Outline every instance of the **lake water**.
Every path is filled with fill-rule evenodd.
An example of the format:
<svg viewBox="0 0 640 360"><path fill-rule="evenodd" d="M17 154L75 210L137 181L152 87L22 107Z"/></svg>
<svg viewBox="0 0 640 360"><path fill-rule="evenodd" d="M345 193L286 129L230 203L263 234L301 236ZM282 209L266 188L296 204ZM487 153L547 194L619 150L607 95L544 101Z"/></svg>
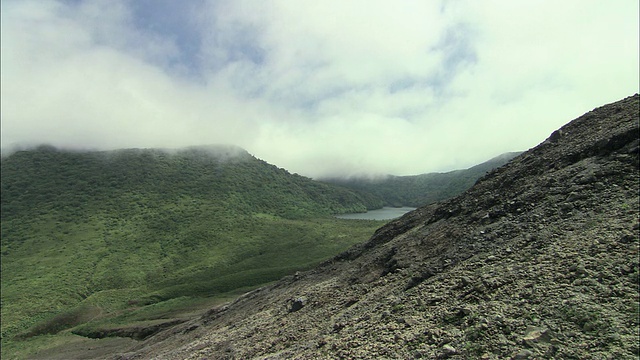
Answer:
<svg viewBox="0 0 640 360"><path fill-rule="evenodd" d="M383 207L382 209L372 210L365 213L356 213L336 215L337 218L346 219L355 219L378 220L387 220L394 219L400 217L406 213L416 209L412 207Z"/></svg>

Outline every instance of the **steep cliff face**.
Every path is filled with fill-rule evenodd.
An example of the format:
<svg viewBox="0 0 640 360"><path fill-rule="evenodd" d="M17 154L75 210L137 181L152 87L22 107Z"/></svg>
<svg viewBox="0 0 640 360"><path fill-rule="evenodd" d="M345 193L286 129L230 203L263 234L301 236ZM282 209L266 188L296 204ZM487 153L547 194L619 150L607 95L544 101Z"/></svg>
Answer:
<svg viewBox="0 0 640 360"><path fill-rule="evenodd" d="M546 141L477 181L476 185L457 198L421 208L378 230L368 242L356 247L317 268L249 293L227 306L213 309L200 319L163 331L121 354L112 356L117 359L290 358L444 358L459 359L598 358L635 359L638 355L639 143L638 95L592 110L553 133Z"/></svg>

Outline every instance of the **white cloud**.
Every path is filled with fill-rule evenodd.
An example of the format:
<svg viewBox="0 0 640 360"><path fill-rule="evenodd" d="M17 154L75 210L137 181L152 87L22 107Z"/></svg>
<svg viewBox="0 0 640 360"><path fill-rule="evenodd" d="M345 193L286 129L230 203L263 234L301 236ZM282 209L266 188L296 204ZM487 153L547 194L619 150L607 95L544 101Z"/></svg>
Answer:
<svg viewBox="0 0 640 360"><path fill-rule="evenodd" d="M590 109L638 92L638 1L603 2L597 1L443 1L223 1L207 2L200 8L188 8L182 16L191 16L184 32L171 37L169 28L154 32L153 26L140 27L140 9L132 9L128 1L69 1L2 1L2 99L2 145L45 142L57 145L98 148L139 147L172 147L216 143L235 143L257 156L294 172L314 176L335 173L380 173L411 174L470 166L502 152L525 149L539 143L553 130ZM199 50L177 42L189 35Z"/></svg>

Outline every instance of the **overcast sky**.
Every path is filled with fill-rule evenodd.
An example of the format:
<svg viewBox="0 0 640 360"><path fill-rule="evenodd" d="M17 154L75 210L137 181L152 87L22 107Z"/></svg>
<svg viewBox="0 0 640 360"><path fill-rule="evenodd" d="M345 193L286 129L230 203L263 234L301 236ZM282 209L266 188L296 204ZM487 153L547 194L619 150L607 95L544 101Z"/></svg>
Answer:
<svg viewBox="0 0 640 360"><path fill-rule="evenodd" d="M310 177L340 174L385 174L406 175L465 168L507 151L527 150L544 140L552 131L591 109L636 93L639 86L638 0L399 1L345 0L206 1L140 0L53 1L1 0L1 97L2 149L45 142L59 147L96 149L170 147L210 144L238 144L260 159Z"/></svg>

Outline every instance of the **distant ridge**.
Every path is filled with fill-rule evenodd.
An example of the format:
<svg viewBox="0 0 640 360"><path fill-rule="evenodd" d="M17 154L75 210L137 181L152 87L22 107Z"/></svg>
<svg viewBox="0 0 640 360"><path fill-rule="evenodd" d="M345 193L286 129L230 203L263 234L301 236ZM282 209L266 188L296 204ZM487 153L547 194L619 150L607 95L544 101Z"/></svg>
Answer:
<svg viewBox="0 0 640 360"><path fill-rule="evenodd" d="M416 207L447 199L460 194L472 186L478 178L483 176L487 172L503 165L523 152L507 152L487 161L464 170L458 170L442 173L431 173L409 176L395 176L391 175L374 178L358 177L321 179L321 181L338 185L363 193L370 193L382 199L386 206L407 206Z"/></svg>

